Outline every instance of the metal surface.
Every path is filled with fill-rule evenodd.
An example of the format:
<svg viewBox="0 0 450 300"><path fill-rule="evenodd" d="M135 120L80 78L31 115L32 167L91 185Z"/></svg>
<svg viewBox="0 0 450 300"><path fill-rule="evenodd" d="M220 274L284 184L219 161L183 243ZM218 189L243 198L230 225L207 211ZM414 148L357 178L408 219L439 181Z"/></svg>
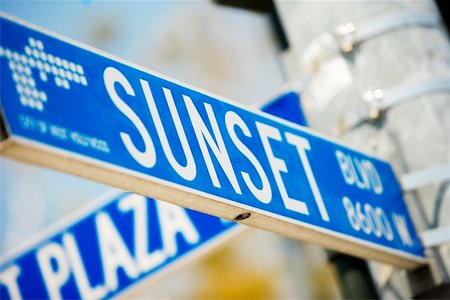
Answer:
<svg viewBox="0 0 450 300"><path fill-rule="evenodd" d="M405 27L376 36L361 42L348 54L338 53L326 60L311 62L310 57L315 57L306 51L309 44L324 32L331 32L340 24L362 24L375 17L414 11L439 17L433 1L407 2L384 1L380 2L363 1L351 2L325 2L315 3L306 1L290 2L276 1L283 25L286 30L291 47L284 55L290 79L294 81L302 80L306 113L312 127L332 135L338 135L343 129L337 126L348 112L368 109L360 99L366 90L375 91L377 87L407 86L414 91L413 84L440 78L448 81L450 61L448 35L442 27ZM448 165L450 149L448 92L438 93L418 96L415 100L393 107L376 122L363 124L339 135L340 140L385 158L392 162L397 174L419 172L435 165ZM408 207L414 216L416 227L426 229L430 226L447 226L450 220L445 217L450 205L446 182L436 182L407 194ZM441 282L448 282L449 251L439 247L427 251L431 268L425 281L431 282L430 287ZM414 293L405 286L405 281L400 272L394 272L380 297L387 295L402 298L412 297ZM329 38L322 36L325 46L333 42ZM311 63L314 68L304 68ZM411 280L411 287L417 283Z"/></svg>

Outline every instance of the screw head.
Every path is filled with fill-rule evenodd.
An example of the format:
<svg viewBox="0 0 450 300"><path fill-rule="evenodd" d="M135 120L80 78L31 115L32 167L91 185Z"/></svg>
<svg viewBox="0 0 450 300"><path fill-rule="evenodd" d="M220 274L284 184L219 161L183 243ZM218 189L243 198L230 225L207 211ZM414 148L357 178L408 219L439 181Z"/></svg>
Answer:
<svg viewBox="0 0 450 300"><path fill-rule="evenodd" d="M234 218L234 221L241 221L246 219L250 217L251 215L251 213L247 212L245 213L243 213L239 215Z"/></svg>

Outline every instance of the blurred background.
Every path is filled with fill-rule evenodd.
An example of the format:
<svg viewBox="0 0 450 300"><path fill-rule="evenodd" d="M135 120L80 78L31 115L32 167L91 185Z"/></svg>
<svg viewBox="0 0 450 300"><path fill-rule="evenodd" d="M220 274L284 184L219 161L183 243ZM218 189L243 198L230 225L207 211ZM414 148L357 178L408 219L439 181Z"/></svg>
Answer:
<svg viewBox="0 0 450 300"><path fill-rule="evenodd" d="M440 90L435 93L413 96L414 100L383 113L383 117L354 128L342 128L340 121L345 113L363 105L362 96L369 89L401 86L436 79L450 79L450 61L448 37L434 1L218 1L222 5L209 1L13 1L0 0L2 11L163 74L224 97L256 107L289 87L300 88L305 110L312 127L365 152L369 152L392 162L397 175L438 165L450 165L449 94ZM144 285L127 296L163 299L340 299L336 270L328 263L327 254L320 248L256 229L250 229L225 244L219 249L188 265L150 286ZM0 158L0 255L12 249L97 196L109 191L109 187L64 174ZM414 24L388 31L360 43L348 53L340 52L313 64L307 50L315 38L347 22L364 23L396 12L419 12L435 16L438 24ZM418 279L409 280L410 274L381 264L368 263L379 297L389 299L409 298L418 293L410 282L432 279L432 286L449 286L450 248L447 244L426 251L432 261L430 271ZM418 230L449 225L450 200L448 178L412 193L405 196Z"/></svg>
<svg viewBox="0 0 450 300"><path fill-rule="evenodd" d="M281 71L277 46L268 15L217 5L210 1L7 1L1 0L2 11L160 73L230 99L255 106L272 98L282 90L285 81ZM256 229L250 229L225 244L218 250L186 266L154 284L132 292L133 297L164 299L268 299L334 298L338 296L331 272L326 266L323 254L317 247L303 245L296 241ZM0 223L0 254L16 247L56 221L63 218L95 197L108 191L110 187L56 172L0 158Z"/></svg>

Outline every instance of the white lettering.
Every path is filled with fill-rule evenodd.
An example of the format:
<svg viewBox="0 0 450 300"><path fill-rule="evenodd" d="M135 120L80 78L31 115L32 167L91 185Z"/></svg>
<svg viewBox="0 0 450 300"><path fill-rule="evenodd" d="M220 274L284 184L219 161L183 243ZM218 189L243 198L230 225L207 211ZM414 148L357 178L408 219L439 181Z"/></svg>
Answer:
<svg viewBox="0 0 450 300"><path fill-rule="evenodd" d="M369 203L365 203L362 211L362 205L359 201L354 205L352 201L347 197L342 198L343 205L346 211L348 220L351 225L355 231L359 231L362 229L365 234L369 235L373 233L378 238L384 236L387 240L392 241L393 239L393 233L391 225L384 212L380 207L373 208Z"/></svg>
<svg viewBox="0 0 450 300"><path fill-rule="evenodd" d="M338 160L341 171L346 183L350 185L354 184L355 183L355 179L349 165L349 163L345 155L341 151L337 150L336 151L335 153Z"/></svg>
<svg viewBox="0 0 450 300"><path fill-rule="evenodd" d="M21 271L20 267L16 265L13 265L1 273L0 274L0 283L6 286L10 299L15 300L23 299L22 298L19 287L18 286L17 279L20 275ZM2 295L1 294L2 299L5 296L6 298L6 295Z"/></svg>
<svg viewBox="0 0 450 300"><path fill-rule="evenodd" d="M199 234L183 208L161 201L156 201L158 215L165 253L169 256L173 256L177 253L176 234L180 232L188 243L193 244L198 243L200 238Z"/></svg>
<svg viewBox="0 0 450 300"><path fill-rule="evenodd" d="M329 221L329 216L320 192L309 162L308 158L306 154L306 150L312 150L309 142L307 139L294 135L290 133L286 133L285 135L288 142L296 147L297 151L299 155L308 180L309 185L313 193L314 198L319 210L321 217L324 221Z"/></svg>
<svg viewBox="0 0 450 300"><path fill-rule="evenodd" d="M309 216L309 212L306 203L289 197L285 187L281 176L281 172L287 173L288 171L285 162L281 159L275 157L270 144L269 139L272 139L278 141L282 141L280 131L276 128L259 122L255 122L270 165L273 173L281 195L283 201L286 208L290 210L295 211Z"/></svg>
<svg viewBox="0 0 450 300"><path fill-rule="evenodd" d="M256 170L261 180L262 187L260 189L255 186L251 179L249 174L243 171L241 171L242 176L245 182L249 189L252 193L260 202L265 203L269 203L272 198L272 192L271 188L270 183L261 165L255 156L241 140L237 136L235 129L235 127L239 127L242 131L244 135L248 137L252 137L249 129L245 123L240 116L233 112L230 111L225 114L225 121L227 129L231 139L235 145L238 150L250 161Z"/></svg>
<svg viewBox="0 0 450 300"><path fill-rule="evenodd" d="M356 181L356 185L361 189L370 189L369 177L368 176L368 171L366 168L366 164L363 163L366 161L361 161L356 158L353 159L354 163L350 165L352 166L355 176ZM362 180L361 181L358 175L359 174L360 175Z"/></svg>
<svg viewBox="0 0 450 300"><path fill-rule="evenodd" d="M186 166L182 166L175 158L169 143L157 108L148 82L141 79L140 82L152 117L162 146L168 160L170 164L179 175L185 179L191 181L196 177L197 172L195 162L184 130L171 93L169 89L163 87L163 91L178 135L186 160Z"/></svg>
<svg viewBox="0 0 450 300"><path fill-rule="evenodd" d="M410 247L413 246L413 242L406 224L406 221L403 215L393 214L392 216L394 221L394 225L397 230L399 234L403 244Z"/></svg>
<svg viewBox="0 0 450 300"><path fill-rule="evenodd" d="M147 202L146 197L135 194L131 194L123 198L119 203L119 207L121 211L132 211L134 216L135 252L136 261L141 272L146 272L162 264L167 257L165 253L159 249L150 254L148 253L149 243L149 239L148 225Z"/></svg>
<svg viewBox="0 0 450 300"><path fill-rule="evenodd" d="M37 251L37 259L50 299L62 299L60 291L61 288L68 279L70 274L69 265L64 250L61 246L53 242L46 245ZM56 270L53 269L52 264L52 260L54 260L56 266Z"/></svg>
<svg viewBox="0 0 450 300"><path fill-rule="evenodd" d="M78 246L77 245L74 237L71 233L67 233L63 235L63 243L66 250L68 258L73 270L74 277L81 295L81 298L86 299L98 299L102 298L106 295L107 291L104 286L97 286L92 288L87 277L86 270L80 255Z"/></svg>
<svg viewBox="0 0 450 300"><path fill-rule="evenodd" d="M364 190L370 190L372 189L374 193L379 194L383 193L383 188L380 177L375 167L370 160L360 160L356 158L346 154L338 150L337 149L335 153L343 176L346 183L350 185L356 184L357 187Z"/></svg>
<svg viewBox="0 0 450 300"><path fill-rule="evenodd" d="M376 194L381 194L383 191L383 187L380 176L372 162L368 161L363 162L366 164L366 169L370 170L369 171L370 182L373 189Z"/></svg>
<svg viewBox="0 0 450 300"><path fill-rule="evenodd" d="M106 213L101 212L97 214L95 219L99 242L105 280L105 286L111 291L117 290L118 286L117 269L121 268L124 270L128 277L134 279L139 275L139 271L132 258L124 242L117 231L111 219Z"/></svg>
<svg viewBox="0 0 450 300"><path fill-rule="evenodd" d="M208 144L230 182L233 188L237 194L242 194L240 187L235 174L226 148L221 134L211 105L207 103L204 104L217 144L203 121L199 113L193 103L190 97L183 95L184 100L192 123L193 128L206 164L210 176L213 184L216 188L222 188L219 181L206 144Z"/></svg>
<svg viewBox="0 0 450 300"><path fill-rule="evenodd" d="M135 93L130 83L120 71L112 67L107 67L104 72L104 81L106 89L111 99L116 106L135 126L140 134L145 146L145 150L143 151L139 150L134 144L129 134L122 132L119 133L126 148L134 159L140 164L145 167L150 168L154 166L156 162L156 155L154 146L150 136L147 130L142 122L133 110L120 98L115 89L115 84L118 83L124 88L126 93L131 96L135 96Z"/></svg>

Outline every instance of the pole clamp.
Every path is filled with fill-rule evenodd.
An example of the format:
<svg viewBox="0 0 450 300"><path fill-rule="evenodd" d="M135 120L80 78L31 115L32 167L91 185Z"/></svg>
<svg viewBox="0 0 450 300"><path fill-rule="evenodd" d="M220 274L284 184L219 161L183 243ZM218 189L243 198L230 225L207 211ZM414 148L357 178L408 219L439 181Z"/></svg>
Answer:
<svg viewBox="0 0 450 300"><path fill-rule="evenodd" d="M446 164L442 164L440 165L436 165L417 171L406 173L402 175L400 180L403 192L409 192L420 188L435 182L441 182L450 180L450 165Z"/></svg>
<svg viewBox="0 0 450 300"><path fill-rule="evenodd" d="M442 92L450 92L450 79L446 78L435 78L433 79L411 83L394 87L381 89L379 88L368 90L362 94L361 99L365 105L362 107L349 112L339 121L339 126L340 134L363 124L364 123L378 121L385 111L391 108L415 99L420 96L426 94Z"/></svg>
<svg viewBox="0 0 450 300"><path fill-rule="evenodd" d="M342 24L338 26L335 30L335 36L336 38L341 52L346 54L352 52L355 46L356 40L356 26L352 23L345 23L347 24Z"/></svg>
<svg viewBox="0 0 450 300"><path fill-rule="evenodd" d="M446 244L450 243L450 227L448 224L447 226L443 226L436 228L426 230L421 232L421 238L423 243L426 248L433 247L437 247Z"/></svg>
<svg viewBox="0 0 450 300"><path fill-rule="evenodd" d="M305 49L301 57L301 64L303 69L307 76L315 72L319 65L328 58L340 54L348 54L352 52L357 45L372 38L406 27L422 27L431 28L439 26L439 18L433 14L411 11L400 11L381 15L358 24L349 22L338 25L335 29L328 32L324 32L315 37Z"/></svg>

